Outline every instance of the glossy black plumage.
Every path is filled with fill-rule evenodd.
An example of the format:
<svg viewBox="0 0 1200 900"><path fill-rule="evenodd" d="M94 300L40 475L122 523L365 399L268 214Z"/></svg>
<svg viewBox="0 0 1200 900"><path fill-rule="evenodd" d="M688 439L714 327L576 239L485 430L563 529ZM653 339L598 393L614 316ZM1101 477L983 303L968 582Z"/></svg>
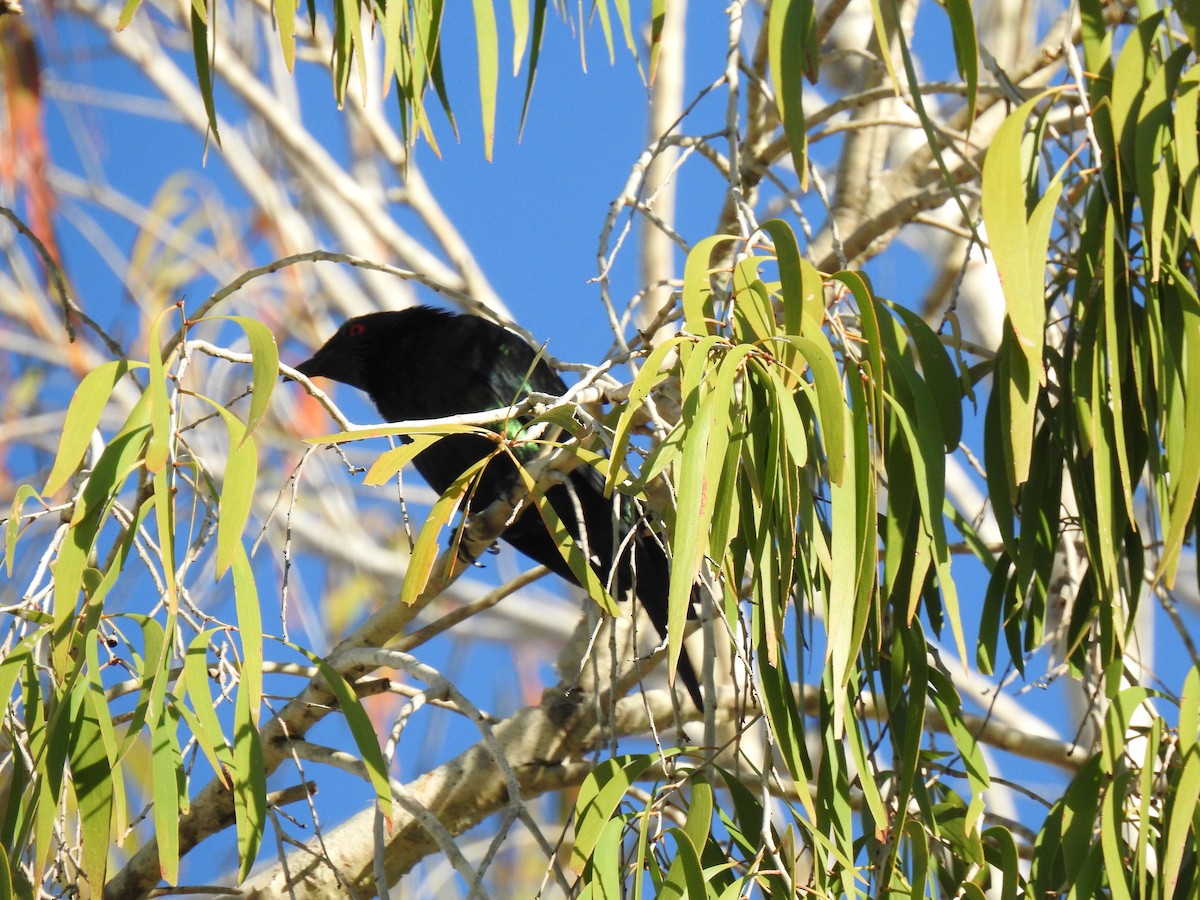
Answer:
<svg viewBox="0 0 1200 900"><path fill-rule="evenodd" d="M400 311L375 313L348 320L311 358L295 368L307 376L324 376L366 391L386 421L438 418L505 407L532 392L561 395L567 386L520 335L483 319L418 306ZM555 485L546 492L548 498L577 541L582 533L577 510L581 510L587 546L598 574L606 581L612 565L614 541L627 548L618 563L615 596L629 593L636 573L636 594L661 636L666 634L669 571L667 557L655 538L637 525L632 502L621 503L621 515L615 518L613 501L603 496L603 482L596 470L584 466L569 474L567 485ZM465 470L495 450L495 442L477 435L451 435L415 457L415 468L436 492L443 493ZM527 508L503 534L504 541L573 583L577 583L535 509ZM486 467L469 506L473 512L485 508L511 484L515 469L503 453ZM680 657L677 672L698 707L703 707L697 678L685 651ZM632 528L639 528L633 540L623 543Z"/></svg>

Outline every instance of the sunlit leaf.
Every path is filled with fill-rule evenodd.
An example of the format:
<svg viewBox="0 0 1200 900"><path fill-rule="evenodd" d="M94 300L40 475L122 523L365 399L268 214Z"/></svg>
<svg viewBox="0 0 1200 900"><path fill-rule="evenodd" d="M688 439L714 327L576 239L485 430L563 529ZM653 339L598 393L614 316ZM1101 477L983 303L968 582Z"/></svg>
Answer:
<svg viewBox="0 0 1200 900"><path fill-rule="evenodd" d="M83 848L84 871L88 883L95 895L102 893L106 875L109 850L112 843L111 830L114 799L114 777L102 737L97 710L87 696L88 688L85 683L77 695L78 711L75 716L70 755L72 783L78 806ZM108 716L108 709L104 708L101 714Z"/></svg>
<svg viewBox="0 0 1200 900"><path fill-rule="evenodd" d="M498 83L499 54L495 14L492 0L473 0L478 68L485 157L489 162L492 158L495 135L496 98Z"/></svg>
<svg viewBox="0 0 1200 900"><path fill-rule="evenodd" d="M609 616L620 616L619 608L607 589L604 581L593 567L582 546L573 536L547 496L543 487L534 481L527 469L517 463L517 471L526 489L532 496L535 507L554 543L578 583L582 585L589 595Z"/></svg>
<svg viewBox="0 0 1200 900"><path fill-rule="evenodd" d="M683 829L669 829L667 833L675 837L676 851L667 872L662 888L658 894L659 898L702 898L708 896L706 888L706 879L700 861L698 852Z"/></svg>
<svg viewBox="0 0 1200 900"><path fill-rule="evenodd" d="M768 49L769 69L774 83L777 105L792 156L801 191L807 191L808 182L806 121L803 106L803 78L816 82L818 61L816 42L815 6L812 0L779 0L773 3L768 21Z"/></svg>
<svg viewBox="0 0 1200 900"><path fill-rule="evenodd" d="M86 375L77 387L67 411L55 460L41 494L48 496L55 494L63 487L79 465L97 427L108 399L116 383L129 371L147 367L144 363L125 360L116 360L102 364Z"/></svg>
<svg viewBox="0 0 1200 900"><path fill-rule="evenodd" d="M15 492L10 508L5 530L5 564L6 572L10 578L12 576L16 542L19 535L22 515L23 506L29 498L38 496L38 492L30 484L21 484Z"/></svg>
<svg viewBox="0 0 1200 900"><path fill-rule="evenodd" d="M619 464L623 463L631 436L635 417L653 389L667 378L670 371L665 365L670 355L674 354L685 337L673 337L656 345L639 369L630 388L613 432L611 458ZM610 497L616 485L616 467L609 471L605 484L605 495Z"/></svg>
<svg viewBox="0 0 1200 900"><path fill-rule="evenodd" d="M606 826L633 783L653 764L659 761L657 754L642 754L634 756L617 756L605 760L588 775L579 789L575 805L575 841L571 851L571 868L577 873L581 873L594 851Z"/></svg>
<svg viewBox="0 0 1200 900"><path fill-rule="evenodd" d="M432 574L440 549L441 530L451 520L469 492L472 482L491 460L491 455L464 471L439 498L434 504L416 539L405 574L401 597L403 603L412 605L425 589Z"/></svg>
<svg viewBox="0 0 1200 900"><path fill-rule="evenodd" d="M214 563L215 575L219 580L229 568L241 546L242 535L252 507L258 472L258 454L256 444L241 421L227 409L206 397L196 395L214 409L225 423L228 435L227 458L218 501L218 521L216 553Z"/></svg>
<svg viewBox="0 0 1200 900"><path fill-rule="evenodd" d="M1046 313L1045 290L1045 258L1053 216L1063 185L1058 178L1053 179L1029 215L1027 211L1027 185L1031 168L1036 165L1037 155L1023 148L1026 120L1046 94L1040 94L1025 102L1004 121L993 139L983 167L982 206L990 246L1003 288L1008 318L1021 359L1011 359L1009 420L1010 438L1009 476L1014 488L1028 479L1034 415L1038 388L1046 382L1042 359Z"/></svg>
<svg viewBox="0 0 1200 900"><path fill-rule="evenodd" d="M295 55L295 16L297 0L273 0L272 5L274 17L279 36L280 44L286 66L289 72L294 71ZM397 2L388 6L400 6Z"/></svg>
<svg viewBox="0 0 1200 900"><path fill-rule="evenodd" d="M214 85L208 43L208 22L193 6L191 10L191 30L193 46L193 56L198 84L207 117L208 127L214 141L219 148L221 144L214 95ZM131 4L141 0L129 0Z"/></svg>
<svg viewBox="0 0 1200 900"><path fill-rule="evenodd" d="M160 871L164 880L173 885L178 883L180 854L179 839L179 823L181 808L188 802L182 768L182 757L176 734L177 724L171 712L160 707L159 713L151 722L151 748L153 799L153 815Z"/></svg>
<svg viewBox="0 0 1200 900"><path fill-rule="evenodd" d="M231 783L228 776L236 766L228 743L224 736L224 732L216 714L216 710L209 685L210 677L206 651L217 629L209 629L200 632L192 639L185 654L183 678L199 727L195 734L202 751L208 756L217 778L228 788Z"/></svg>
<svg viewBox="0 0 1200 900"><path fill-rule="evenodd" d="M325 660L306 648L287 641L280 642L305 657L318 668L320 675L335 697L349 728L361 758L366 767L378 803L382 809L385 818L389 823L393 818L393 805L387 765L371 722L358 697L342 675Z"/></svg>

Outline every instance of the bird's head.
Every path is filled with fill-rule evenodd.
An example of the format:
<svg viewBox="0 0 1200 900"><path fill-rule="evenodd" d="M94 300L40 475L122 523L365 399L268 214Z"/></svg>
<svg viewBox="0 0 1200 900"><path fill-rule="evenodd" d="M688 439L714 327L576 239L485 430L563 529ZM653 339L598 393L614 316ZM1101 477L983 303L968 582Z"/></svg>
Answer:
<svg viewBox="0 0 1200 900"><path fill-rule="evenodd" d="M321 376L367 391L371 389L369 382L371 372L380 370L377 362L395 353L397 337L403 312L379 312L356 317L346 321L338 330L312 357L295 367L300 372L308 377Z"/></svg>

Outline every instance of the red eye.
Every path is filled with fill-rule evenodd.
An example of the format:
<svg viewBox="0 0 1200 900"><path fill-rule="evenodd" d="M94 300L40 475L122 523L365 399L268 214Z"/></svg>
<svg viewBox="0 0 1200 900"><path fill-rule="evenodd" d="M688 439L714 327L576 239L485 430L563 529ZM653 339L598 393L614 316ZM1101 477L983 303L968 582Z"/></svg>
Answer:
<svg viewBox="0 0 1200 900"><path fill-rule="evenodd" d="M366 330L366 326L362 323L355 323L350 325L348 332L349 336L354 337L358 337L364 334Z"/></svg>

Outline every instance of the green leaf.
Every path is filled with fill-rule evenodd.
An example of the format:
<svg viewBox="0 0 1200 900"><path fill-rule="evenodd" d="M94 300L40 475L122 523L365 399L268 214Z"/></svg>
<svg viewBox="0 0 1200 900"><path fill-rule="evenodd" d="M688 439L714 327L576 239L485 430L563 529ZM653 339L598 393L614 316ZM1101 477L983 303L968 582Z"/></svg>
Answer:
<svg viewBox="0 0 1200 900"><path fill-rule="evenodd" d="M683 829L697 856L701 856L709 839L714 807L714 793L711 786L698 772L691 778L691 789L685 824Z"/></svg>
<svg viewBox="0 0 1200 900"><path fill-rule="evenodd" d="M730 404L734 385L745 359L754 347L741 345L727 352L712 380L689 391L688 383L698 379L689 370L701 372L708 366L707 354L698 347L687 364L683 385L685 406L696 410L687 423L676 491L677 497L677 522L689 523L687 527L675 529L672 538L672 560L668 606L668 672L674 673L682 646L684 627L692 589L708 546L707 540L714 502L721 482L732 419Z"/></svg>
<svg viewBox="0 0 1200 900"><path fill-rule="evenodd" d="M975 22L971 5L969 0L946 0L945 8L950 21L958 72L964 79L967 87L968 121L967 129L968 135L975 118L976 98L978 78L978 51Z"/></svg>
<svg viewBox="0 0 1200 900"><path fill-rule="evenodd" d="M1200 666L1193 666L1186 675L1180 697L1178 727L1177 731L1180 751L1185 752L1195 745L1200 737ZM6 695L0 692L0 699Z"/></svg>
<svg viewBox="0 0 1200 900"><path fill-rule="evenodd" d="M223 480L218 499L217 541L214 565L215 577L219 580L229 568L242 546L242 535L252 507L258 472L258 459L257 448L246 427L237 417L222 405L202 395L194 395L199 399L209 404L225 422L228 435L227 456Z"/></svg>
<svg viewBox="0 0 1200 900"><path fill-rule="evenodd" d="M1200 152L1196 141L1177 140L1173 147L1176 163L1181 196L1185 203L1189 216L1189 222L1193 234L1200 234ZM1175 96L1173 129L1175 135L1197 134L1200 129L1200 98L1196 95L1200 87L1200 68L1192 67L1181 76Z"/></svg>
<svg viewBox="0 0 1200 900"><path fill-rule="evenodd" d="M620 610L604 582L590 563L589 556L572 536L543 489L514 456L513 461L525 487L533 497L535 506L556 547L578 582L582 585L589 595L609 616L620 616Z"/></svg>
<svg viewBox="0 0 1200 900"><path fill-rule="evenodd" d="M770 236L774 244L775 254L780 277L780 293L783 301L784 333L798 335L803 334L803 315L810 300L807 289L805 267L812 269L811 265L801 256L794 232L786 222L780 219L771 219L761 223L760 228Z"/></svg>
<svg viewBox="0 0 1200 900"><path fill-rule="evenodd" d="M533 32L527 76L519 128L519 134L523 131L530 105L537 67L540 55L542 37L544 29L548 0L534 0ZM513 0L515 4L523 0Z"/></svg>
<svg viewBox="0 0 1200 900"><path fill-rule="evenodd" d="M862 774L872 772L872 765L868 752L869 735L865 734L860 723L851 720L845 731L845 745L854 764ZM873 778L864 775L858 782L862 792L862 798L875 823L877 833L890 819L879 786Z"/></svg>
<svg viewBox="0 0 1200 900"><path fill-rule="evenodd" d="M433 505L416 539L407 567L400 601L411 606L426 588L439 553L441 529L449 522L463 501L477 476L494 457L489 455L462 473L447 489Z"/></svg>
<svg viewBox="0 0 1200 900"><path fill-rule="evenodd" d="M496 97L498 82L498 42L494 6L492 0L473 0L476 40L479 70L479 83L485 157L488 161L492 160L495 132Z"/></svg>
<svg viewBox="0 0 1200 900"><path fill-rule="evenodd" d="M1125 846L1120 834L1125 825L1122 803L1130 776L1127 772L1115 777L1104 793L1099 824L1099 835L1108 877L1109 896L1116 900L1132 900L1127 881L1128 868L1125 859Z"/></svg>
<svg viewBox="0 0 1200 900"><path fill-rule="evenodd" d="M880 31L885 46L899 46L912 105L926 135L927 148L934 158L942 178L942 183L951 193L974 240L978 241L980 237L975 228L976 218L968 207L959 187L958 180L951 172L945 161L942 149L944 138L926 110L921 86L923 81L917 70L906 33L904 29L890 29L885 39ZM960 40L967 39L970 43L967 53L975 50L973 28L965 36L961 27L953 32L957 56ZM903 20L900 0L892 0L892 22L899 22ZM969 13L969 0L958 0L959 21L963 7ZM874 3L877 26L881 20L879 12L882 4ZM883 54L891 72L891 53ZM970 102L974 101L974 86L969 84ZM892 73L898 94L902 88ZM964 65L961 56L958 61L960 68ZM952 16L952 26L956 20Z"/></svg>
<svg viewBox="0 0 1200 900"><path fill-rule="evenodd" d="M1196 824L1200 803L1200 747L1193 745L1185 755L1176 781L1168 795L1169 808L1161 873L1165 897L1175 896L1184 857L1189 851L1193 853L1196 842ZM1194 891L1195 870L1193 863L1191 877ZM1189 830L1192 834L1189 840Z"/></svg>
<svg viewBox="0 0 1200 900"><path fill-rule="evenodd" d="M166 591L166 598L168 609L172 614L177 610L178 598L178 588L174 549L175 540L174 519L174 481L172 468L163 468L154 474L152 482L160 554Z"/></svg>
<svg viewBox="0 0 1200 900"><path fill-rule="evenodd" d="M688 253L685 263L682 302L684 317L683 328L695 336L708 335L712 330L713 311L712 304L712 289L708 279L711 273L711 258L714 251L720 245L736 239L733 235L712 235L697 242Z"/></svg>
<svg viewBox="0 0 1200 900"><path fill-rule="evenodd" d="M857 465L846 466L846 473L841 483L831 482L830 489L832 527L830 553L835 563L830 574L826 610L826 630L827 634L826 663L831 664L835 688L834 733L840 736L843 730L844 694L842 690L850 676L858 649L854 640L860 554L860 535L867 524L859 521L859 491L870 490L867 486L859 487L857 483ZM843 407L844 427L857 435L857 430L852 429L851 412ZM856 438L854 450L856 457L860 449Z"/></svg>
<svg viewBox="0 0 1200 900"><path fill-rule="evenodd" d="M616 484L616 477L621 465L624 461L632 431L634 418L653 389L667 378L672 368L666 365L670 354L674 354L681 343L687 341L687 337L675 336L655 346L637 372L620 412L617 423L613 431L611 457L615 465L610 467L605 484L605 496L611 496Z"/></svg>
<svg viewBox="0 0 1200 900"><path fill-rule="evenodd" d="M151 767L153 803L153 817L161 877L171 885L178 883L179 857L179 823L181 807L188 802L183 780L183 762L176 734L177 724L171 711L159 706L159 714L151 721Z"/></svg>
<svg viewBox="0 0 1200 900"><path fill-rule="evenodd" d="M905 380L917 412L916 421L892 396L886 396L894 423L899 426L909 447L909 458L913 466L921 516L931 545L943 599L961 659L967 661L966 647L954 578L950 570L950 560L942 513L944 502L944 468L940 440L930 423L936 416L927 386L897 360L890 367L894 377Z"/></svg>
<svg viewBox="0 0 1200 900"><path fill-rule="evenodd" d="M615 5L627 48L630 52L634 59L638 61L639 72L641 72L641 62L638 53L638 43L634 40L633 25L629 0L615 0ZM643 72L643 81L646 78Z"/></svg>
<svg viewBox="0 0 1200 900"><path fill-rule="evenodd" d="M650 14L650 40L649 83L653 84L656 72L661 46L667 7L667 0L652 0Z"/></svg>
<svg viewBox="0 0 1200 900"><path fill-rule="evenodd" d="M471 425L423 424L415 422L390 423L374 427L323 435L304 439L306 444L315 445L338 444L378 437L409 436L424 434L434 434L440 436L451 434L475 434L494 438L496 433L480 425ZM490 421L500 422L506 417L501 408Z"/></svg>
<svg viewBox="0 0 1200 900"><path fill-rule="evenodd" d="M393 80L397 78L397 62L401 57L404 50L406 24L407 5L400 2L386 2L384 6L382 22L380 24L380 34L384 47L384 56L382 76L383 98L387 96ZM404 88L402 87L400 101L404 103ZM291 0L275 0L275 2L289 3Z"/></svg>
<svg viewBox="0 0 1200 900"><path fill-rule="evenodd" d="M126 0L119 15L115 30L118 32L123 31L131 22L134 15L141 4L141 0Z"/></svg>
<svg viewBox="0 0 1200 900"><path fill-rule="evenodd" d="M411 438L409 442L393 448L380 455L372 465L364 478L364 484L371 486L379 486L385 484L401 470L412 461L415 456L437 443L445 435L437 434L420 434Z"/></svg>
<svg viewBox="0 0 1200 900"><path fill-rule="evenodd" d="M1024 147L1026 119L1046 93L1031 98L1012 113L998 129L984 161L982 193L982 207L991 250L1002 284L1009 321L1021 359L1010 362L1016 368L1010 377L1011 393L1010 423L1011 443L1010 479L1015 488L1028 479L1037 389L1046 382L1042 359L1046 311L1044 280L1046 252L1054 210L1063 187L1056 177L1027 217L1027 187L1030 171L1039 157Z"/></svg>
<svg viewBox="0 0 1200 900"><path fill-rule="evenodd" d="M14 886L11 873L10 864L7 853L4 846L0 843L0 897L13 898L17 896L14 890Z"/></svg>
<svg viewBox="0 0 1200 900"><path fill-rule="evenodd" d="M72 784L77 802L83 849L83 871L94 896L100 896L105 883L109 850L112 843L111 832L114 797L114 776L104 743L98 716L108 716L107 707L98 713L94 703L81 692L79 711L74 723L70 754ZM82 685L80 690L87 692L89 687Z"/></svg>
<svg viewBox="0 0 1200 900"><path fill-rule="evenodd" d="M98 656L99 636L94 633L87 635L84 643L90 707L97 722L108 765L107 776L110 782L113 796L112 834L123 835L128 828L127 802L124 778L121 767L122 751L107 703L101 678L101 668Z"/></svg>
<svg viewBox="0 0 1200 900"><path fill-rule="evenodd" d="M279 36L280 44L286 66L289 72L294 72L295 52L295 16L297 4L296 0L272 0L273 13ZM400 7L399 3L388 3L389 11L392 6ZM384 82L387 83L389 77L385 77Z"/></svg>
<svg viewBox="0 0 1200 900"><path fill-rule="evenodd" d="M523 55L528 42L530 26L529 0L510 0L510 10L513 28L513 45L512 62L513 76L515 77L519 72Z"/></svg>
<svg viewBox="0 0 1200 900"><path fill-rule="evenodd" d="M239 698L244 695L247 699L250 721L257 726L262 696L263 658L263 637L260 606L254 576L244 547L239 541L232 562L237 617L241 638L243 659L241 677L239 685Z"/></svg>
<svg viewBox="0 0 1200 900"><path fill-rule="evenodd" d="M208 25L204 17L196 11L194 4L191 10L191 28L194 60L198 83L212 137L217 146L221 145L215 104L212 71L208 47ZM141 0L129 0L131 4Z"/></svg>
<svg viewBox="0 0 1200 900"><path fill-rule="evenodd" d="M1200 442L1189 433L1200 424L1200 390L1185 390L1182 420L1188 433L1183 440L1169 444L1167 448L1169 469L1172 475L1168 508L1168 526L1164 535L1160 561L1155 577L1164 579L1169 589L1174 587L1182 547L1191 525L1192 512L1200 486ZM1200 303L1200 299L1188 279L1168 265L1163 264L1179 289L1178 297L1185 324L1184 334L1186 338L1183 385L1200 385Z"/></svg>
<svg viewBox="0 0 1200 900"><path fill-rule="evenodd" d="M571 853L571 869L581 874L600 841L603 832L613 818L617 808L634 782L653 764L660 760L657 754L615 756L602 762L587 776L579 789L575 805L575 840ZM678 749L666 751L668 756L676 754Z"/></svg>
<svg viewBox="0 0 1200 900"><path fill-rule="evenodd" d="M807 429L796 403L796 399L784 383L777 369L773 368L769 370L768 380L775 395L775 403L774 408L778 413L785 445L791 458L791 464L802 469L808 464L808 453Z"/></svg>
<svg viewBox="0 0 1200 900"><path fill-rule="evenodd" d="M5 529L5 566L7 575L12 578L15 547L20 531L21 518L23 506L29 498L38 496L38 492L30 484L21 484L16 491L11 506Z"/></svg>
<svg viewBox="0 0 1200 900"><path fill-rule="evenodd" d="M961 758L972 792L963 827L972 834L983 812L983 794L991 785L988 767L975 733L963 722L960 698L956 689L944 671L931 666L927 671L933 703L938 710Z"/></svg>
<svg viewBox="0 0 1200 900"><path fill-rule="evenodd" d="M1020 883L1020 863L1017 846L1009 829L994 825L982 831L983 843L986 857L991 866L992 884L994 889L996 879L1000 880L1000 890L998 900L1017 900Z"/></svg>
<svg viewBox="0 0 1200 900"><path fill-rule="evenodd" d="M1180 69L1192 53L1192 48L1186 45L1177 48L1155 72L1145 87L1138 111L1134 142L1134 165L1139 203L1142 209L1145 245L1150 259L1149 279L1158 281L1163 259L1163 248L1169 207L1174 205L1175 145L1192 139L1195 133L1181 135L1178 141L1171 131L1173 94Z"/></svg>
<svg viewBox="0 0 1200 900"><path fill-rule="evenodd" d="M168 395L160 336L160 329L165 318L176 311L176 306L171 306L161 312L152 323L149 336L149 385L147 390L150 406L151 435L147 446L145 460L147 470L152 474L160 472L165 465L169 454L172 435L171 420L172 412L170 399Z"/></svg>
<svg viewBox="0 0 1200 900"><path fill-rule="evenodd" d="M1137 114L1144 96L1154 63L1155 49L1155 37L1163 22L1163 12L1159 12L1146 17L1130 32L1113 69L1111 98L1113 130L1118 142L1122 167L1131 173L1136 163L1135 151Z"/></svg>
<svg viewBox="0 0 1200 900"><path fill-rule="evenodd" d="M76 390L68 407L55 459L42 494L50 497L64 486L77 469L97 427L108 399L116 383L129 371L147 367L144 363L122 360L117 360L101 364L83 378Z"/></svg>
<svg viewBox="0 0 1200 900"><path fill-rule="evenodd" d="M231 321L240 326L246 334L252 357L252 388L250 404L242 440L247 441L266 415L274 388L279 379L279 361L278 348L274 335L268 327L257 320L242 316L222 316L211 319ZM274 0L285 5L295 0Z"/></svg>
<svg viewBox="0 0 1200 900"><path fill-rule="evenodd" d="M345 718L360 755L366 767L379 804L386 819L391 822L393 815L393 806L387 766L375 732L370 720L355 692L342 675L325 660L307 649L287 641L281 641L284 645L308 658L319 670L321 676L334 694Z"/></svg>
<svg viewBox="0 0 1200 900"><path fill-rule="evenodd" d="M803 107L803 80L805 76L815 83L817 76L818 59L816 41L815 7L812 0L775 0L771 7L768 23L768 65L775 88L776 104L782 122L802 191L807 191L808 181L806 122Z"/></svg>
<svg viewBox="0 0 1200 900"><path fill-rule="evenodd" d="M246 685L244 676L236 697L234 715L234 745L233 754L236 764L232 770L239 863L238 882L246 880L254 864L267 824L267 777L263 759L260 735L257 724L261 691L261 671L257 675L258 685ZM245 653L243 669L251 668L251 653ZM261 654L254 668L261 670Z"/></svg>
<svg viewBox="0 0 1200 900"><path fill-rule="evenodd" d="M800 801L811 819L816 820L817 814L815 802L808 786L815 772L807 750L803 717L797 703L785 659L780 654L779 665L772 665L760 653L758 668L760 682L769 725L777 749L796 787Z"/></svg>
<svg viewBox="0 0 1200 900"><path fill-rule="evenodd" d="M87 560L107 511L107 505L139 462L148 431L147 425L114 436L99 458L75 507L69 529L59 548L55 565L53 602L55 665L58 671L69 671L70 636L73 630ZM144 418L146 405L140 402L131 413L126 427Z"/></svg>
<svg viewBox="0 0 1200 900"><path fill-rule="evenodd" d="M144 652L141 658L134 657L134 671L141 681L138 701L128 723L119 754L122 759L136 740L146 722L157 723L163 716L163 702L166 692L169 675L168 669L170 646L162 625L153 619L141 614L125 614L141 628Z"/></svg>
<svg viewBox="0 0 1200 900"><path fill-rule="evenodd" d="M590 873L595 890L592 896L602 898L616 898L624 896L621 861L621 847L625 824L621 819L613 819L606 822L598 839L595 844L589 864Z"/></svg>
<svg viewBox="0 0 1200 900"><path fill-rule="evenodd" d="M902 321L920 359L924 379L930 388L930 395L936 404L942 426L943 442L947 454L956 449L961 438L963 422L961 393L959 389L961 382L948 352L938 337L920 315L898 304L882 300Z"/></svg>
<svg viewBox="0 0 1200 900"><path fill-rule="evenodd" d="M847 460L846 431L844 417L846 406L842 385L842 379L832 349L823 333L817 331L812 338L785 334L780 340L793 346L807 362L812 373L812 384L817 396L818 423L825 448L829 477L834 484L839 484L844 480Z"/></svg>
<svg viewBox="0 0 1200 900"><path fill-rule="evenodd" d="M688 836L682 829L672 828L666 832L676 838L676 853L667 872L662 889L657 895L661 898L704 898L708 896L705 876L702 869L698 853Z"/></svg>
<svg viewBox="0 0 1200 900"><path fill-rule="evenodd" d="M183 678L187 695L190 699L198 727L193 730L202 751L206 754L218 778L225 787L231 787L230 776L236 767L230 747L216 714L216 709L209 685L210 678L207 657L208 646L217 629L209 629L199 633L190 643L184 657Z"/></svg>

